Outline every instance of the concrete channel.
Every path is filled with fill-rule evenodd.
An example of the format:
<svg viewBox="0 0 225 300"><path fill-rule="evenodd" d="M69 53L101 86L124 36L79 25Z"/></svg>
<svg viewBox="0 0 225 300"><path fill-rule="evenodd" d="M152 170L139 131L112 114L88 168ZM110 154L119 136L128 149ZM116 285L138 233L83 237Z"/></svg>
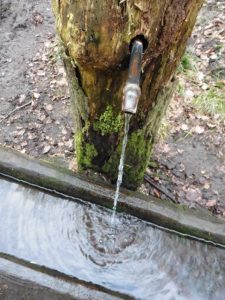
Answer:
<svg viewBox="0 0 225 300"><path fill-rule="evenodd" d="M135 299L131 297L114 291L109 289L59 272L4 253L0 253L0 298L7 299L51 300L76 299L105 299L113 300L120 299ZM112 209L115 190L114 186L108 184L96 182L74 173L55 164L43 161L36 160L24 155L10 149L0 147L0 175L4 178L32 186L57 195L69 197L69 199L76 202L77 198ZM139 193L122 189L120 196L118 211L131 215L148 222L164 230L174 232L183 236L205 241L205 242L219 246L225 247L225 222L217 218L204 209L190 209L186 207L151 197L145 196Z"/></svg>
<svg viewBox="0 0 225 300"><path fill-rule="evenodd" d="M113 199L115 190L114 186L108 184L96 182L73 173L69 170L48 162L33 159L7 148L0 148L0 173L14 178L17 180L23 181L57 193L61 193L72 198L77 198L109 208L113 208ZM208 211L204 209L193 209L177 204L172 203L149 196L144 195L139 193L122 189L120 196L118 210L134 216L170 231L174 231L188 237L189 236L202 240L216 244L225 245L225 221L214 216Z"/></svg>

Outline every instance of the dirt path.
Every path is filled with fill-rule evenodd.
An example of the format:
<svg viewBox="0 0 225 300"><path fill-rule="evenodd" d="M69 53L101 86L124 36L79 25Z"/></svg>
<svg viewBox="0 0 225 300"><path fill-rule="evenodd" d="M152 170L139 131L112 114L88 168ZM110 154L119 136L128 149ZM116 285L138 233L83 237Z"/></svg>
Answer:
<svg viewBox="0 0 225 300"><path fill-rule="evenodd" d="M67 83L64 70L59 58L59 50L56 43L54 20L51 12L50 1L38 0L33 1L23 0L18 1L0 0L0 96L1 100L0 113L0 143L35 157L42 157L60 160L68 166L73 160L73 128L68 93ZM225 34L225 1L208 0L203 9L189 44L189 54L196 63L191 73L182 71L179 76L181 81L180 88L171 104L166 120L166 136L156 145L152 161L147 172L150 184L146 181L141 187L141 191L152 194L157 197L168 198L159 189L163 190L176 201L194 207L199 205L207 207L215 213L225 217L225 119L217 115L199 111L192 101L203 94L211 91L211 87L217 89L216 84L223 88L219 91L224 94Z"/></svg>
<svg viewBox="0 0 225 300"><path fill-rule="evenodd" d="M4 145L9 146L32 156L39 157L46 155L53 157L72 157L73 153L73 137L72 121L69 111L70 109L64 70L60 62L55 37L55 25L51 10L50 0L46 1L41 0L31 1L24 0L16 1L0 0L1 11L0 22L0 84L1 88L0 125L0 143ZM17 111L5 119L4 118L16 109Z"/></svg>
<svg viewBox="0 0 225 300"><path fill-rule="evenodd" d="M26 75L28 63L33 59L37 51L41 46L40 43L48 39L54 32L54 24L52 18L48 1L47 0L48 5L43 5L44 1L10 1L2 0L0 5L1 9L0 13L1 20L0 18L1 29L0 33L1 45L0 51L1 75L1 86L4 87L1 91L1 98L12 98L18 96L18 94L26 94L31 88L31 83L27 80ZM7 107L8 111L11 107Z"/></svg>
<svg viewBox="0 0 225 300"><path fill-rule="evenodd" d="M167 128L166 138L162 139L155 147L152 166L156 168L149 168L148 173L153 183L162 188L171 195L173 199L179 203L186 204L192 207L205 206L218 215L225 217L225 2L221 1L208 0L201 11L195 29L189 42L187 53L184 57L182 65L183 69L178 74L180 82L177 92L172 102L164 124ZM146 184L145 191L160 197L165 197L151 185Z"/></svg>

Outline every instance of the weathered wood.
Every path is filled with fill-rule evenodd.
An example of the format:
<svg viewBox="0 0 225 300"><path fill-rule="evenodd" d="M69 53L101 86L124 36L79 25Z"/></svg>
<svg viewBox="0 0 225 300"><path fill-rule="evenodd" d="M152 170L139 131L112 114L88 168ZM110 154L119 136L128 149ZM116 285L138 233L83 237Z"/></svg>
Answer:
<svg viewBox="0 0 225 300"><path fill-rule="evenodd" d="M129 1L101 0L94 1L90 0L75 1L69 0L52 0L58 31L63 43L67 57L65 63L69 79L72 99L74 110L76 133L75 138L78 163L80 167L90 167L105 172L111 179L115 179L117 175L117 168L121 144L123 121L123 117L121 113L122 91L126 80L129 61L129 49L132 39L139 36L147 47L143 57L143 73L141 81L142 95L140 100L137 114L132 118L127 151L124 182L127 187L136 188L142 179L161 120L168 106L175 85L174 74L184 52L187 40L191 33L199 10L204 0L133 0Z"/></svg>

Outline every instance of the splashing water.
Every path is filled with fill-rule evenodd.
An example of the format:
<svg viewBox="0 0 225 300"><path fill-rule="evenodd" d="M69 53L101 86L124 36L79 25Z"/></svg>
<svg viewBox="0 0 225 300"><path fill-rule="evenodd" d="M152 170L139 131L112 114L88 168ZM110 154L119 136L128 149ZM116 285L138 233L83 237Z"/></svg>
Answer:
<svg viewBox="0 0 225 300"><path fill-rule="evenodd" d="M125 157L125 152L127 144L128 139L129 125L132 114L125 113L125 122L124 133L124 137L122 146L122 150L121 154L120 161L118 169L118 177L117 181L116 190L114 198L113 212L112 219L112 223L114 223L114 221L117 205L119 197L120 185L121 187L123 177L123 173Z"/></svg>

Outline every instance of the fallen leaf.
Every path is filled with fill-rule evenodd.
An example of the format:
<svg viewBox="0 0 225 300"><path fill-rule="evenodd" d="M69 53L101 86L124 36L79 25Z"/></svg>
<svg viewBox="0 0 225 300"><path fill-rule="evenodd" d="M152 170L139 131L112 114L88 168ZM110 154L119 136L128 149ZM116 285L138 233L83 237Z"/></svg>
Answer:
<svg viewBox="0 0 225 300"><path fill-rule="evenodd" d="M203 61L204 60L208 61L209 59L207 55L205 54L201 54L200 57Z"/></svg>
<svg viewBox="0 0 225 300"><path fill-rule="evenodd" d="M74 149L74 144L73 140L69 140L69 141L65 143L65 146L70 150L68 151L73 151Z"/></svg>
<svg viewBox="0 0 225 300"><path fill-rule="evenodd" d="M211 123L207 123L207 126L211 129L216 127L216 125Z"/></svg>
<svg viewBox="0 0 225 300"><path fill-rule="evenodd" d="M197 126L193 128L193 131L198 134L202 134L205 130L204 131L204 127L200 126Z"/></svg>
<svg viewBox="0 0 225 300"><path fill-rule="evenodd" d="M214 52L210 57L211 60L217 60L218 58L218 54L217 56Z"/></svg>
<svg viewBox="0 0 225 300"><path fill-rule="evenodd" d="M25 99L26 99L26 95L25 94L21 94L19 98L19 104L23 104Z"/></svg>
<svg viewBox="0 0 225 300"><path fill-rule="evenodd" d="M209 200L206 204L207 207L213 207L217 205L217 202L214 198L213 200Z"/></svg>
<svg viewBox="0 0 225 300"><path fill-rule="evenodd" d="M199 189L189 188L186 194L186 199L191 202L198 202L201 198L201 193Z"/></svg>
<svg viewBox="0 0 225 300"><path fill-rule="evenodd" d="M21 147L23 147L27 146L27 142L25 141L21 143Z"/></svg>
<svg viewBox="0 0 225 300"><path fill-rule="evenodd" d="M39 120L42 122L46 119L46 116L43 114L39 116L38 119Z"/></svg>
<svg viewBox="0 0 225 300"><path fill-rule="evenodd" d="M61 80L57 81L57 85L61 87L66 86L68 86L68 83L66 78L62 78Z"/></svg>
<svg viewBox="0 0 225 300"><path fill-rule="evenodd" d="M34 91L33 96L35 99L39 99L40 98L40 94L36 92L35 93Z"/></svg>
<svg viewBox="0 0 225 300"><path fill-rule="evenodd" d="M45 72L41 70L38 70L37 72L37 76L44 77L45 76Z"/></svg>
<svg viewBox="0 0 225 300"><path fill-rule="evenodd" d="M204 91L208 89L210 87L205 83L204 82L201 86L201 87Z"/></svg>
<svg viewBox="0 0 225 300"><path fill-rule="evenodd" d="M65 68L63 67L58 67L58 72L59 74L63 74L64 76L65 72Z"/></svg>
<svg viewBox="0 0 225 300"><path fill-rule="evenodd" d="M184 150L182 149L177 149L177 151L179 154L183 154L184 152Z"/></svg>
<svg viewBox="0 0 225 300"><path fill-rule="evenodd" d="M155 197L160 198L160 193L155 189L153 189L154 196L157 196Z"/></svg>
<svg viewBox="0 0 225 300"><path fill-rule="evenodd" d="M21 136L24 135L25 131L25 129L23 129L17 132L17 136Z"/></svg>
<svg viewBox="0 0 225 300"><path fill-rule="evenodd" d="M188 89L185 93L185 96L188 98L193 98L194 96L194 95L193 91L189 90Z"/></svg>
<svg viewBox="0 0 225 300"><path fill-rule="evenodd" d="M50 104L49 103L46 107L46 108L48 111L52 111L53 110L53 106Z"/></svg>
<svg viewBox="0 0 225 300"><path fill-rule="evenodd" d="M189 128L187 124L183 124L182 123L181 128L183 131L187 131Z"/></svg>
<svg viewBox="0 0 225 300"><path fill-rule="evenodd" d="M44 18L40 13L36 12L34 13L33 14L33 22L36 24L34 25L42 24L44 19Z"/></svg>
<svg viewBox="0 0 225 300"><path fill-rule="evenodd" d="M166 144L162 146L162 152L165 153L169 153L171 149L169 145L167 144Z"/></svg>
<svg viewBox="0 0 225 300"><path fill-rule="evenodd" d="M201 120L205 121L209 120L209 117L204 115L197 115L196 118Z"/></svg>
<svg viewBox="0 0 225 300"><path fill-rule="evenodd" d="M43 154L47 154L50 150L52 148L48 145L46 146L45 146L42 152Z"/></svg>
<svg viewBox="0 0 225 300"><path fill-rule="evenodd" d="M207 189L207 191L210 187L210 185L207 181L204 185L204 189Z"/></svg>
<svg viewBox="0 0 225 300"><path fill-rule="evenodd" d="M51 118L49 116L45 121L46 124L51 124L53 122Z"/></svg>
<svg viewBox="0 0 225 300"><path fill-rule="evenodd" d="M204 74L202 72L198 72L197 75L198 80L202 81L204 78Z"/></svg>

